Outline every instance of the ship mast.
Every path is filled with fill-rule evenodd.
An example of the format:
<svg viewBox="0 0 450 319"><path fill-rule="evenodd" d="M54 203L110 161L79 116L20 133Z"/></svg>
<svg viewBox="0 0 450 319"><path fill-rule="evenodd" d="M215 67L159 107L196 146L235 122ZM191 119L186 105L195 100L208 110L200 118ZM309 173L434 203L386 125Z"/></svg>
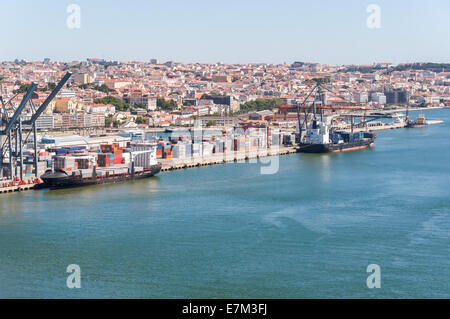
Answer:
<svg viewBox="0 0 450 319"><path fill-rule="evenodd" d="M321 93L323 88L331 92L329 89L323 87L322 84L325 83L329 82L329 78L315 78L311 80L316 84L314 86L302 102L303 103L297 104L297 115L299 131L299 136L301 140L302 133L302 129L305 124L307 125L308 111L307 111L305 106L307 101L315 92L320 95L320 91ZM316 95L314 95L313 109L314 115L314 120L316 120ZM300 112L300 108L301 106L304 110L305 116L303 123L302 124ZM321 112L321 119L323 119L323 115ZM322 113L323 111L323 106L321 111Z"/></svg>
<svg viewBox="0 0 450 319"><path fill-rule="evenodd" d="M405 120L407 124L409 121L409 104L407 104L406 115L406 117Z"/></svg>

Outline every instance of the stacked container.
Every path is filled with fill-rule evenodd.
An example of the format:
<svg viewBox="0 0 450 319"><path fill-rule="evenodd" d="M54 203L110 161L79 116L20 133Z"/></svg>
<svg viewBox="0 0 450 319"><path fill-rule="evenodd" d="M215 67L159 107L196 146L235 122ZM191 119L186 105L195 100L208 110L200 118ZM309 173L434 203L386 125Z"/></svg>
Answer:
<svg viewBox="0 0 450 319"><path fill-rule="evenodd" d="M179 143L173 146L172 149L172 157L174 158L181 159L186 157L186 147L184 143L180 143L179 141Z"/></svg>
<svg viewBox="0 0 450 319"><path fill-rule="evenodd" d="M164 142L158 142L157 146L157 150L156 154L157 158L162 158L163 156Z"/></svg>
<svg viewBox="0 0 450 319"><path fill-rule="evenodd" d="M198 157L202 155L202 144L200 143L193 143L192 146L192 157Z"/></svg>
<svg viewBox="0 0 450 319"><path fill-rule="evenodd" d="M271 135L271 145L275 146L279 146L280 144L280 135L281 134L275 133Z"/></svg>
<svg viewBox="0 0 450 319"><path fill-rule="evenodd" d="M202 146L203 151L202 152L203 155L206 156L212 155L214 147L214 145L208 142L204 142Z"/></svg>
<svg viewBox="0 0 450 319"><path fill-rule="evenodd" d="M223 141L216 141L214 147L214 153L223 153L225 149L225 142Z"/></svg>
<svg viewBox="0 0 450 319"><path fill-rule="evenodd" d="M114 154L112 153L99 153L98 156L97 162L100 167L107 167L114 166Z"/></svg>
<svg viewBox="0 0 450 319"><path fill-rule="evenodd" d="M245 137L243 136L239 136L241 137L236 137L234 140L234 150L237 151L245 151L245 145L246 147L245 141Z"/></svg>
<svg viewBox="0 0 450 319"><path fill-rule="evenodd" d="M192 157L193 149L193 144L191 143L186 143L185 146L185 155L187 158L191 158Z"/></svg>
<svg viewBox="0 0 450 319"><path fill-rule="evenodd" d="M82 158L84 159L75 159L76 163L78 163L78 169L82 170L87 169L92 169L92 164L90 159L86 159Z"/></svg>
<svg viewBox="0 0 450 319"><path fill-rule="evenodd" d="M156 150L157 146L153 142L149 143L143 142L135 142L130 145L131 149L132 152L137 151L146 151L150 150L153 152L149 152L142 154L136 155L134 159L135 172L139 167L146 169L150 168L153 165L157 163L156 158Z"/></svg>
<svg viewBox="0 0 450 319"><path fill-rule="evenodd" d="M69 156L56 156L54 162L54 168L69 172L74 170L76 169L76 165L75 160L73 157Z"/></svg>

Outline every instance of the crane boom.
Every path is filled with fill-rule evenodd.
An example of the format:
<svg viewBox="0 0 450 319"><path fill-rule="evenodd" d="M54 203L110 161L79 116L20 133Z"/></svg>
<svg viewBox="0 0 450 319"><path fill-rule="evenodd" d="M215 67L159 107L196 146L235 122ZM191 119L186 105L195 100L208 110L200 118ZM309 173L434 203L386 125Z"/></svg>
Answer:
<svg viewBox="0 0 450 319"><path fill-rule="evenodd" d="M46 108L48 105L58 93L68 80L71 77L72 73L68 71L65 75L54 89L47 98L42 104L36 111L30 120L26 121L24 121L24 124L29 125L31 125L35 123L35 122Z"/></svg>
<svg viewBox="0 0 450 319"><path fill-rule="evenodd" d="M0 135L5 135L9 134L10 131L28 102L33 94L37 87L37 83L32 83L30 87L26 93L19 106L14 113L12 117L7 124L5 130L1 132L0 131Z"/></svg>

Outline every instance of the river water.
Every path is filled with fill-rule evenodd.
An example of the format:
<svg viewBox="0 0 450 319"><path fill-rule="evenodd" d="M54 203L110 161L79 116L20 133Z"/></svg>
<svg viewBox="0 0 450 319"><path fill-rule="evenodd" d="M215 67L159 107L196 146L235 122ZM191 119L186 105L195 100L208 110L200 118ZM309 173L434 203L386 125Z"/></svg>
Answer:
<svg viewBox="0 0 450 319"><path fill-rule="evenodd" d="M154 178L121 184L52 191L45 190L3 195L0 199L0 297L51 298L117 298L326 298L449 298L450 266L450 179L448 166L450 162L450 111L436 110L425 114L431 119L443 119L446 123L422 129L403 129L379 132L375 148L342 154L316 155L296 154L279 157L279 170L273 175L260 174L265 163L236 163L163 173ZM366 284L368 264L378 264L381 270L381 289L369 289ZM76 263L81 269L81 289L68 289L66 267ZM276 168L276 159L271 159Z"/></svg>

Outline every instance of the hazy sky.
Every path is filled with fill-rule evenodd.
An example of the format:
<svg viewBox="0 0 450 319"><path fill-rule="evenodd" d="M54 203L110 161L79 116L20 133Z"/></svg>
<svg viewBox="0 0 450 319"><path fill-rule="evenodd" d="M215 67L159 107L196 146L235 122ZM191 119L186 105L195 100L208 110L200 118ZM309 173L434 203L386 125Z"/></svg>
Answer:
<svg viewBox="0 0 450 319"><path fill-rule="evenodd" d="M288 63L295 61L305 61L335 64L368 64L374 62L412 62L419 61L450 62L450 0L370 0L312 0L308 1L296 0L175 0L155 1L133 0L124 1L116 0L53 0L0 0L0 60L12 60L16 58L39 60L48 57L54 60L83 60L88 57L93 57L117 60L134 60L147 61L151 58L157 58L161 61L247 63L251 62ZM81 29L71 29L67 27L67 6L74 3L81 7ZM381 29L371 29L367 27L367 6L373 3L381 7Z"/></svg>

